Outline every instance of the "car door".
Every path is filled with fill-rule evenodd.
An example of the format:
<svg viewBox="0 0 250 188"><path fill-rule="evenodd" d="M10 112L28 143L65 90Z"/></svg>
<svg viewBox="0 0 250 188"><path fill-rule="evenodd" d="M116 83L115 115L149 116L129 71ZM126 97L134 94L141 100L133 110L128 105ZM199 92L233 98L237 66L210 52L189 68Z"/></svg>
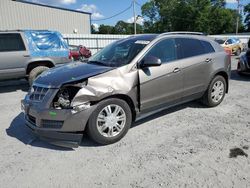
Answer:
<svg viewBox="0 0 250 188"><path fill-rule="evenodd" d="M26 51L25 43L24 42L21 37L20 33L0 33L0 80L4 79L15 78L24 77L26 72L24 71L26 70L25 63L29 57L28 51Z"/></svg>
<svg viewBox="0 0 250 188"><path fill-rule="evenodd" d="M169 39L164 39L156 43L146 54L144 58L152 56L160 59L162 63L161 66L140 68L139 70L140 90L140 103L142 111L146 111L153 108L157 108L161 105L166 106L180 101L182 95L183 79L183 75L181 70L181 66L177 58L177 49L175 44L175 40L172 38L167 38ZM141 61L143 63L143 57Z"/></svg>
<svg viewBox="0 0 250 188"><path fill-rule="evenodd" d="M175 43L179 46L181 55L180 59L182 59L183 85L183 100L186 100L196 98L206 90L207 85L206 85L210 75L210 67L212 64L214 60L214 50L210 43L205 41L203 41L193 38L177 38Z"/></svg>

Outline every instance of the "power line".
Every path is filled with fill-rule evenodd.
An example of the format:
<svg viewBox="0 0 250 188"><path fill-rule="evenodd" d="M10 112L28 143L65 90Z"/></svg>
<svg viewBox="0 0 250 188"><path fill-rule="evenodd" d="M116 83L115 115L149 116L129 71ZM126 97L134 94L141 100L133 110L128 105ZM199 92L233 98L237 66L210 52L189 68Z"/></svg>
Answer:
<svg viewBox="0 0 250 188"><path fill-rule="evenodd" d="M127 11L132 7L132 2L129 7L128 7L122 11L111 16L106 18L93 20L91 21L101 21L110 19L122 14Z"/></svg>
<svg viewBox="0 0 250 188"><path fill-rule="evenodd" d="M142 7L142 4L141 4L136 1L135 0L135 4L139 6L140 7Z"/></svg>

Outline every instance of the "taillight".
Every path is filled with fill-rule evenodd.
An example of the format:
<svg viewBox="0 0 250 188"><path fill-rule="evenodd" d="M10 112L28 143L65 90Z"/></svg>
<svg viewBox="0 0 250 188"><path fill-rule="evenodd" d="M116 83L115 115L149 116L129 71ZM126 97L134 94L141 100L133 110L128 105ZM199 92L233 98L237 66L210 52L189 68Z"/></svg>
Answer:
<svg viewBox="0 0 250 188"><path fill-rule="evenodd" d="M71 51L69 51L68 58L71 59L72 59L72 55Z"/></svg>
<svg viewBox="0 0 250 188"><path fill-rule="evenodd" d="M232 53L231 49L227 48L228 49L224 49L227 54L231 56L232 54Z"/></svg>

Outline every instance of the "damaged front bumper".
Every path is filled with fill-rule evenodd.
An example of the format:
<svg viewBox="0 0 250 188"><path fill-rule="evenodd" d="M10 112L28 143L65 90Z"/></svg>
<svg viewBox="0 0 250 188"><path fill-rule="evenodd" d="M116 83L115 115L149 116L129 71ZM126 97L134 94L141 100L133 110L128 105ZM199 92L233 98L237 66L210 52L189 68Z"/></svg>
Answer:
<svg viewBox="0 0 250 188"><path fill-rule="evenodd" d="M85 110L76 113L70 109L40 109L39 106L34 103L32 103L27 100L21 100L21 108L25 115L25 122L26 126L30 128L34 134L36 134L40 139L50 143L54 145L73 148L78 147L81 142L83 134L82 132L84 131L89 117L95 108L95 106L91 106L91 107Z"/></svg>

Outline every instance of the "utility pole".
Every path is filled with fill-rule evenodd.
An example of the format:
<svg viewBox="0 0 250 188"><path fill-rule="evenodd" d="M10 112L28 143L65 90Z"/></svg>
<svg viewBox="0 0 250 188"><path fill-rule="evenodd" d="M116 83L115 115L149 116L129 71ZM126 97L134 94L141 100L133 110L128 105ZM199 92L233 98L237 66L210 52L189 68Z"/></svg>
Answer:
<svg viewBox="0 0 250 188"><path fill-rule="evenodd" d="M134 23L134 33L136 36L136 22L137 20L136 15L135 6L136 0L133 0L133 9Z"/></svg>
<svg viewBox="0 0 250 188"><path fill-rule="evenodd" d="M239 22L240 6L240 0L236 0L237 2L237 15L236 28L236 36L238 34Z"/></svg>

